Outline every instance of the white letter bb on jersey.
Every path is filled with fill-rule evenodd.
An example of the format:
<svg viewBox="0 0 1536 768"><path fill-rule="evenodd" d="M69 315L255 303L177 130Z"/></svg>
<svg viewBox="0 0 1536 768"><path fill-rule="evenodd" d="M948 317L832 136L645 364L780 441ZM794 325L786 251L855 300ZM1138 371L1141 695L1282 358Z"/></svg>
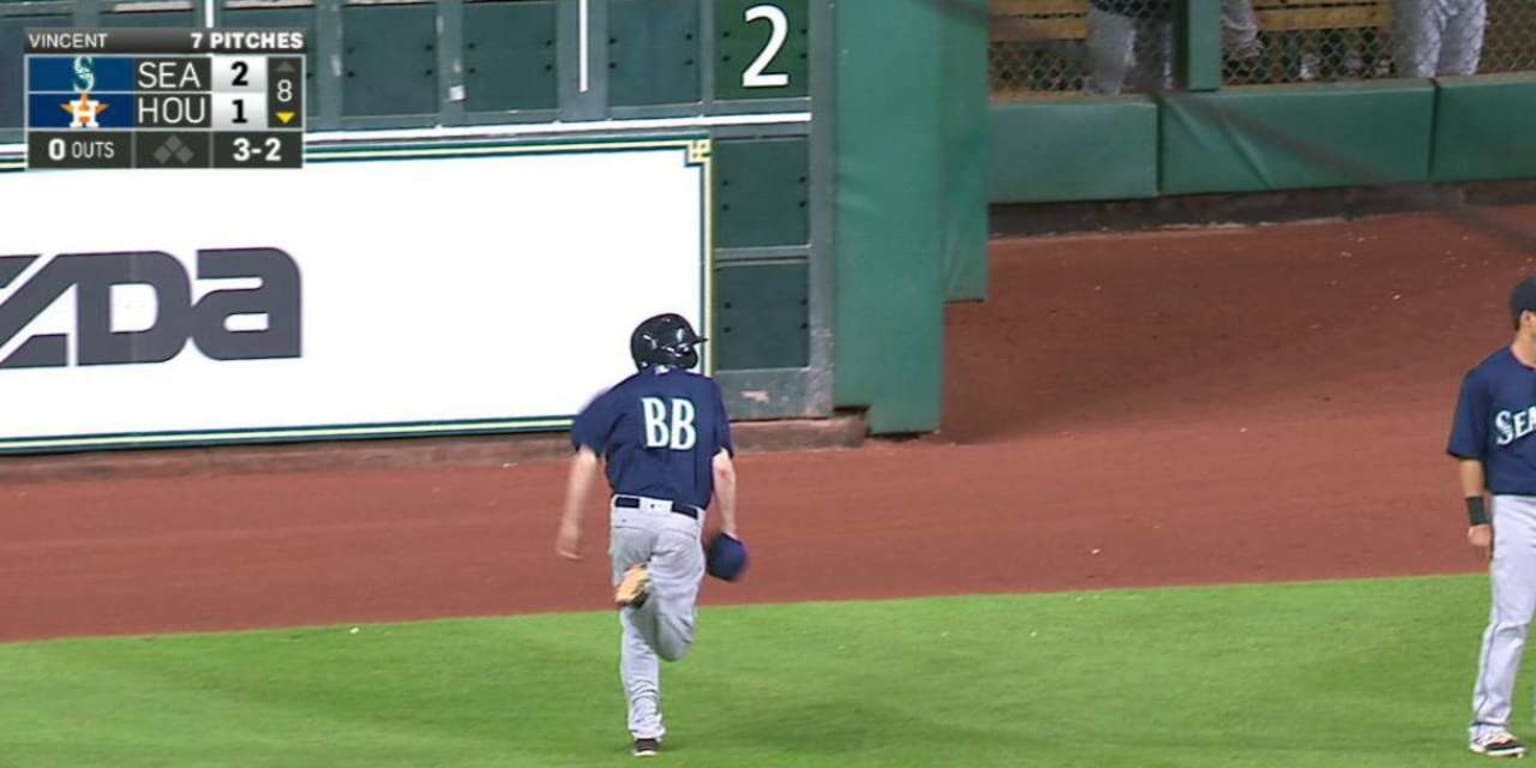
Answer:
<svg viewBox="0 0 1536 768"><path fill-rule="evenodd" d="M668 448L681 451L691 450L697 442L697 431L694 424L696 413L694 405L688 399L674 398L670 400L670 424L667 404L659 398L647 397L642 399L645 422L646 448Z"/></svg>

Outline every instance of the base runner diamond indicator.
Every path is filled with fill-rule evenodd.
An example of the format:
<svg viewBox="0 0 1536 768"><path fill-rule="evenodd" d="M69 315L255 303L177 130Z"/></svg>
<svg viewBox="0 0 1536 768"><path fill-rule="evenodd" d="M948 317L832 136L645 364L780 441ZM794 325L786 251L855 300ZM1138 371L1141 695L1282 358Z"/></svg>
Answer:
<svg viewBox="0 0 1536 768"><path fill-rule="evenodd" d="M145 132L136 135L135 167L146 168L208 168L212 165L210 136L203 132Z"/></svg>
<svg viewBox="0 0 1536 768"><path fill-rule="evenodd" d="M182 166L187 164L196 156L177 136L172 135L162 146L153 153L156 160L162 164L168 163L174 157Z"/></svg>

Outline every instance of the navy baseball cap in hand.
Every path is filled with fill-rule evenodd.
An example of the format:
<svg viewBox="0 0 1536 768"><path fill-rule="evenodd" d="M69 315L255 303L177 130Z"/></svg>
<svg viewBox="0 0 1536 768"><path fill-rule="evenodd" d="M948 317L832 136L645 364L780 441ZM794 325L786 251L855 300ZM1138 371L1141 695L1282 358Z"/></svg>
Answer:
<svg viewBox="0 0 1536 768"><path fill-rule="evenodd" d="M746 567L748 560L746 546L739 540L722 532L716 534L711 540L707 548L706 557L707 572L714 577L728 581L735 581L741 576Z"/></svg>

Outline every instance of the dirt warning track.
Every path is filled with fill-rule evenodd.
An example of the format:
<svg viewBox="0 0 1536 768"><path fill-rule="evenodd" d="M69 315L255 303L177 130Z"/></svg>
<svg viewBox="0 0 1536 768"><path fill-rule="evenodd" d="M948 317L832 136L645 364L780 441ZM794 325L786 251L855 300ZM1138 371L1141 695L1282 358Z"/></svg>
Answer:
<svg viewBox="0 0 1536 768"><path fill-rule="evenodd" d="M950 308L947 426L938 436L847 450L747 455L741 459L743 531L755 560L746 583L706 585L706 603L820 599L1475 571L1481 565L1465 543L1454 469L1443 448L1461 373L1509 338L1506 293L1536 262L1440 218L1403 215L1356 221L1126 236L1093 236L995 243L990 301ZM0 639L201 630L602 608L607 595L603 512L588 514L586 562L565 564L551 550L565 467L536 460L509 467L430 468L0 483ZM1536 208L1501 212L1536 228Z"/></svg>

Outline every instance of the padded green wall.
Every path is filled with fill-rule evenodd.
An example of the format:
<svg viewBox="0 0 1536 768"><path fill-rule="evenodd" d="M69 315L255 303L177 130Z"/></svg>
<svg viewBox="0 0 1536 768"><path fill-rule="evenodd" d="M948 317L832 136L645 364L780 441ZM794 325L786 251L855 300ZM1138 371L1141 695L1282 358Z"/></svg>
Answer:
<svg viewBox="0 0 1536 768"><path fill-rule="evenodd" d="M1536 177L1536 72L1454 78L1232 88L1210 93L1171 95L1162 106L1142 97L992 104L989 202L1005 204L1141 198L1159 195L1241 192L1413 182L1459 182ZM1312 148L1302 151L1267 137L1266 129ZM1218 114L1211 107L1237 115L1236 121ZM1244 119L1261 125L1257 133Z"/></svg>
<svg viewBox="0 0 1536 768"><path fill-rule="evenodd" d="M836 184L835 399L838 406L867 406L867 424L874 433L922 432L939 426L942 399L944 271L942 198L945 160L941 100L944 84L942 53L946 34L940 5L926 0L882 0L837 3Z"/></svg>
<svg viewBox="0 0 1536 768"><path fill-rule="evenodd" d="M1427 181L1436 90L1428 81L1383 81L1329 85L1243 87L1203 94L1184 94L1165 100L1161 114L1161 191L1165 194L1236 192ZM1225 111L1249 119L1326 154L1322 157L1309 157L1201 105L1218 105Z"/></svg>
<svg viewBox="0 0 1536 768"><path fill-rule="evenodd" d="M1440 79L1436 113L1432 175L1434 180L1443 182L1536 177L1536 73L1512 74Z"/></svg>
<svg viewBox="0 0 1536 768"><path fill-rule="evenodd" d="M994 106L990 112L992 151L989 200L999 203L1021 203L1139 198L1154 196L1158 193L1158 108L1148 97L1124 96L1053 102L1015 103Z"/></svg>
<svg viewBox="0 0 1536 768"><path fill-rule="evenodd" d="M989 159L988 80L988 29L973 20L986 15L988 8L986 0L953 0L954 12L947 14L944 47L945 87L941 98L944 119L945 169L943 249L946 263L945 296L951 300L981 300L987 296L988 252L987 184Z"/></svg>

